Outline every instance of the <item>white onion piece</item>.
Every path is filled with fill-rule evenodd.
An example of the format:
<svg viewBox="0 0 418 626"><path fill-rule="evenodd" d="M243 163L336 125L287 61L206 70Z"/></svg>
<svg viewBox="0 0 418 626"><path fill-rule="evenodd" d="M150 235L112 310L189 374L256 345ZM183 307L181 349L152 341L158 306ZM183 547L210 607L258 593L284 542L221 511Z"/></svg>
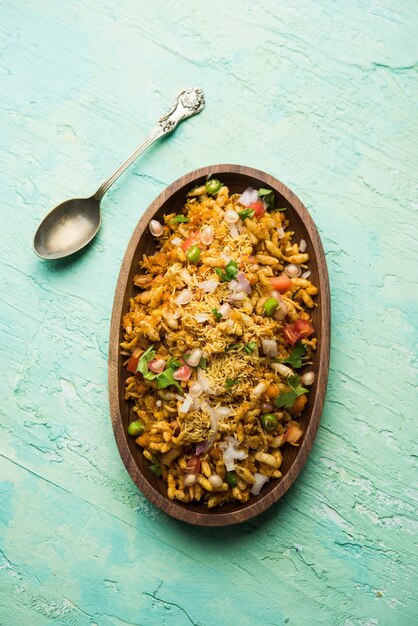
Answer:
<svg viewBox="0 0 418 626"><path fill-rule="evenodd" d="M293 375L293 371L290 368L283 364L279 363L271 363L270 365L273 370L283 376L287 377Z"/></svg>
<svg viewBox="0 0 418 626"><path fill-rule="evenodd" d="M149 370L155 373L160 373L164 370L166 365L166 361L163 359L154 359L148 362L148 366Z"/></svg>
<svg viewBox="0 0 418 626"><path fill-rule="evenodd" d="M307 245L306 241L303 239L302 238L299 244L299 250L301 253L305 252Z"/></svg>
<svg viewBox="0 0 418 626"><path fill-rule="evenodd" d="M189 487L195 484L197 480L197 474L195 474L189 473L191 474L187 474L184 479L184 485L185 487Z"/></svg>
<svg viewBox="0 0 418 626"><path fill-rule="evenodd" d="M315 381L315 376L314 372L310 371L305 373L304 373L301 378L301 380L303 384L308 386L313 384Z"/></svg>
<svg viewBox="0 0 418 626"><path fill-rule="evenodd" d="M202 356L202 351L199 349L194 349L190 354L187 359L185 359L188 364L193 367L196 367L199 363Z"/></svg>
<svg viewBox="0 0 418 626"><path fill-rule="evenodd" d="M297 265L293 264L288 264L284 269L285 273L291 278L296 278L300 276L301 272L301 268Z"/></svg>
<svg viewBox="0 0 418 626"><path fill-rule="evenodd" d="M195 315L195 318L198 323L202 323L209 320L209 315L205 313L199 313Z"/></svg>
<svg viewBox="0 0 418 626"><path fill-rule="evenodd" d="M184 283L185 283L190 287L194 286L193 285L193 279L189 272L184 268L182 268L179 273L180 278L182 279Z"/></svg>
<svg viewBox="0 0 418 626"><path fill-rule="evenodd" d="M218 474L211 474L213 475L209 476L209 481L214 488L218 488L222 486L223 482L223 481L222 477Z"/></svg>
<svg viewBox="0 0 418 626"><path fill-rule="evenodd" d="M232 293L228 298L230 302L241 301L245 298L247 294L244 292L241 292L237 293Z"/></svg>
<svg viewBox="0 0 418 626"><path fill-rule="evenodd" d="M224 407L220 406L215 409L215 410L219 416L223 419L233 415L234 411L229 407Z"/></svg>
<svg viewBox="0 0 418 626"><path fill-rule="evenodd" d="M256 472L255 474L254 472L255 483L252 485L251 492L254 495L259 495L260 492L265 483L269 481L269 477L268 477Z"/></svg>
<svg viewBox="0 0 418 626"><path fill-rule="evenodd" d="M156 402L156 406L159 407L163 406L162 405L162 401L161 400L157 400Z"/></svg>
<svg viewBox="0 0 418 626"><path fill-rule="evenodd" d="M189 303L193 298L193 296L192 292L188 289L183 289L183 290L179 292L174 302L178 305L185 305Z"/></svg>
<svg viewBox="0 0 418 626"><path fill-rule="evenodd" d="M221 305L218 310L224 319L226 319L230 316L231 310L231 308L229 304L227 303L225 303Z"/></svg>
<svg viewBox="0 0 418 626"><path fill-rule="evenodd" d="M279 239L280 239L284 238L285 234L285 232L283 228L284 227L281 227L277 229Z"/></svg>
<svg viewBox="0 0 418 626"><path fill-rule="evenodd" d="M200 235L200 239L202 243L206 245L210 245L212 243L213 239L213 229L211 226L207 226L203 228L202 229Z"/></svg>
<svg viewBox="0 0 418 626"><path fill-rule="evenodd" d="M176 247L178 247L180 244L181 246L182 240L178 237L174 237L171 241L172 245Z"/></svg>
<svg viewBox="0 0 418 626"><path fill-rule="evenodd" d="M275 357L277 357L278 351L277 343L275 340L267 339L262 339L261 342L263 351L266 356Z"/></svg>
<svg viewBox="0 0 418 626"><path fill-rule="evenodd" d="M210 385L210 382L208 378L204 373L202 369L199 368L197 374L197 379L202 388L204 392L211 394L213 394L213 391Z"/></svg>
<svg viewBox="0 0 418 626"><path fill-rule="evenodd" d="M240 219L238 213L233 209L227 209L225 213L224 219L226 223L230 224L234 224L235 223Z"/></svg>
<svg viewBox="0 0 418 626"><path fill-rule="evenodd" d="M163 231L163 227L161 223L159 221L155 220L151 220L149 224L149 229L152 235L156 237L160 237L162 235Z"/></svg>
<svg viewBox="0 0 418 626"><path fill-rule="evenodd" d="M231 234L232 239L236 239L238 238L240 234L236 223L232 223L234 224L228 224L229 228L230 236Z"/></svg>
<svg viewBox="0 0 418 626"><path fill-rule="evenodd" d="M190 386L189 389L189 393L192 398L196 398L202 394L203 390L201 386L198 382L194 381Z"/></svg>
<svg viewBox="0 0 418 626"><path fill-rule="evenodd" d="M179 412L185 414L188 412L191 407L193 403L193 398L188 394L187 394L185 399L179 409Z"/></svg>
<svg viewBox="0 0 418 626"><path fill-rule="evenodd" d="M288 312L288 307L283 300L280 293L276 291L272 291L272 297L273 297L277 300L278 304L278 306L274 314L274 318L279 321L282 321L286 316Z"/></svg>
<svg viewBox="0 0 418 626"><path fill-rule="evenodd" d="M311 274L312 273L308 270L306 271L305 272L301 274L301 278L305 279L309 278L309 277Z"/></svg>
<svg viewBox="0 0 418 626"><path fill-rule="evenodd" d="M248 187L238 199L238 202L244 206L248 207L259 199L258 192L254 189L252 187Z"/></svg>
<svg viewBox="0 0 418 626"><path fill-rule="evenodd" d="M215 291L215 289L219 286L219 282L218 281L213 279L209 279L198 283L198 287L199 287L204 290L203 291L207 293L211 293Z"/></svg>
<svg viewBox="0 0 418 626"><path fill-rule="evenodd" d="M244 272L240 272L235 279L231 280L229 284L229 288L233 291L237 293L244 292L251 293L251 287L250 283L245 276Z"/></svg>
<svg viewBox="0 0 418 626"><path fill-rule="evenodd" d="M227 445L223 452L223 458L227 471L232 471L235 467L235 460L241 460L246 459L248 455L245 451L237 449L239 442L233 438L229 438L234 440L233 441L229 440Z"/></svg>

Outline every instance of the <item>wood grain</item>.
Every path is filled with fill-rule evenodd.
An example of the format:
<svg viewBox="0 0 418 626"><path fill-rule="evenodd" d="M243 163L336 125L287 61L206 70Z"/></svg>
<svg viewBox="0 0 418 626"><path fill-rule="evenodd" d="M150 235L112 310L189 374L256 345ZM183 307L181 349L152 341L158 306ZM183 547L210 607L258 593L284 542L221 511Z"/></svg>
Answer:
<svg viewBox="0 0 418 626"><path fill-rule="evenodd" d="M293 192L281 182L267 173L240 165L222 164L199 169L185 175L173 183L154 200L139 221L132 235L123 260L115 293L109 341L109 397L113 429L120 454L131 477L144 494L156 505L170 515L185 522L206 526L221 526L234 524L248 520L263 512L283 496L296 479L306 461L316 435L324 403L328 376L330 340L330 294L327 268L323 248L315 225L307 210ZM219 177L232 193L242 192L248 186L255 188L265 187L275 190L278 205L286 208L291 230L295 232L295 241L305 239L310 257L309 265L313 283L319 288L318 307L313 310L312 318L318 340L318 349L314 357L313 368L316 380L310 391L308 404L300 420L304 433L300 446L285 445L283 449L282 477L269 482L256 497L252 496L247 504L230 502L222 507L208 510L203 503L186 504L169 500L166 491L166 484L149 470L149 463L144 457L141 450L127 434L127 427L132 418L132 405L124 400L125 381L129 374L123 366L123 358L120 353L120 344L123 340L122 327L122 318L128 309L129 300L139 292L132 283L143 255L155 252L154 238L150 234L148 228L149 221L154 218L162 220L164 214L180 212L184 204L187 191L193 186L203 184L208 175Z"/></svg>

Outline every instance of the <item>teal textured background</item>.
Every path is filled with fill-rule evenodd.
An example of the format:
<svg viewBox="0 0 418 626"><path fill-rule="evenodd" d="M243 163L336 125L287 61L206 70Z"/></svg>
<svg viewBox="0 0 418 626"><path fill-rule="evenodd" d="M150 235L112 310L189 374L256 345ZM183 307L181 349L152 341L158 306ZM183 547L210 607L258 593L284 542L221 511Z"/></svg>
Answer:
<svg viewBox="0 0 418 626"><path fill-rule="evenodd" d="M3 1L1 5L1 149L0 482L0 625L5 626L126 626L135 625L256 626L281 625L408 626L417 623L417 523L414 461L417 457L414 353L417 330L416 297L416 227L418 6L413 0L333 2L329 0L163 2L92 0L88 2ZM280 503L250 523L222 530L189 527L163 515L143 497L127 475L114 443L107 400L107 346L112 300L120 263L130 234L145 208L168 183L196 167L225 161L262 168L290 186L307 206L321 233L329 266L333 309L331 369L325 410L313 451L298 481ZM90 193L137 146L182 87L202 86L208 107L141 158L116 184L103 202L104 221L98 237L84 255L69 262L49 264L37 259L31 249L34 230L44 213L62 199Z"/></svg>

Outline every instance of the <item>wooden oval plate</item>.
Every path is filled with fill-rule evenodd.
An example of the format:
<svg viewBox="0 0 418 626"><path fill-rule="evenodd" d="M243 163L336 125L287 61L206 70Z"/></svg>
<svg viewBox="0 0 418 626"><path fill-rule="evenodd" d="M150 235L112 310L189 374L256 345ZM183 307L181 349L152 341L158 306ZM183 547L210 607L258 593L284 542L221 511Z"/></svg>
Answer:
<svg viewBox="0 0 418 626"><path fill-rule="evenodd" d="M148 499L171 516L189 523L207 526L218 526L234 524L248 520L264 511L283 496L298 476L305 463L317 432L325 398L329 363L330 331L330 300L327 268L323 248L315 225L307 210L293 192L277 179L261 171L244 166L224 164L202 168L185 175L173 183L154 200L136 226L129 243L122 263L115 294L111 324L109 352L109 391L112 422L117 445L123 461L132 479ZM232 193L239 193L249 186L257 189L261 187L273 189L282 206L286 206L291 228L295 233L295 241L305 239L310 257L309 266L312 281L318 288L317 305L312 314L318 344L313 367L316 379L309 394L309 402L300 421L304 434L298 447L285 444L283 451L282 478L271 481L264 486L259 496L252 496L247 504L228 503L222 507L208 510L202 503L185 504L169 500L166 494L166 484L148 469L149 463L143 456L141 448L126 434L132 413L132 405L124 399L125 380L128 374L122 364L123 360L120 354L120 344L123 340L122 331L122 317L128 309L129 299L138 292L133 283L134 276L138 271L138 264L143 254L151 254L155 251L154 238L149 234L148 225L151 218L161 219L164 213L180 212L190 187L204 183L208 175L214 175L227 185Z"/></svg>

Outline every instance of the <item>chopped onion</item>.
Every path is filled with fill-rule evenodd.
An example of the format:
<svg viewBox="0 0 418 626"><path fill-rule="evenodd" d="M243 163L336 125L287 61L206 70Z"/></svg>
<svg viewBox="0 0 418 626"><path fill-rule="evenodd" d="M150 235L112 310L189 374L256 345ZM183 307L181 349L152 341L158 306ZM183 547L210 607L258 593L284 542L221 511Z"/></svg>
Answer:
<svg viewBox="0 0 418 626"><path fill-rule="evenodd" d="M218 488L222 486L223 482L223 481L222 477L218 474L211 474L213 475L209 476L209 481L214 488Z"/></svg>
<svg viewBox="0 0 418 626"><path fill-rule="evenodd" d="M284 228L282 227L281 227L277 229L279 239L280 239L284 238L285 234Z"/></svg>
<svg viewBox="0 0 418 626"><path fill-rule="evenodd" d="M267 402L262 402L260 406L262 412L263 411L269 412L273 410L273 406L271 403Z"/></svg>
<svg viewBox="0 0 418 626"><path fill-rule="evenodd" d="M308 270L306 271L305 272L301 274L301 278L306 279L311 275L311 272Z"/></svg>
<svg viewBox="0 0 418 626"><path fill-rule="evenodd" d="M189 380L190 377L192 372L191 368L187 365L184 365L177 369L173 374L173 379L181 381L185 381Z"/></svg>
<svg viewBox="0 0 418 626"><path fill-rule="evenodd" d="M243 272L239 272L236 278L230 281L229 286L231 290L237 293L244 292L251 294L251 287L250 283Z"/></svg>
<svg viewBox="0 0 418 626"><path fill-rule="evenodd" d="M194 474L190 473L186 475L184 479L184 485L185 487L189 487L195 484L197 480L197 474Z"/></svg>
<svg viewBox="0 0 418 626"><path fill-rule="evenodd" d="M155 220L151 220L149 224L149 229L152 235L156 237L160 237L163 233L163 227L161 223L159 221Z"/></svg>
<svg viewBox="0 0 418 626"><path fill-rule="evenodd" d="M231 234L232 239L236 239L238 238L240 234L236 223L231 223L233 224L228 224L229 228L230 236Z"/></svg>
<svg viewBox="0 0 418 626"><path fill-rule="evenodd" d="M209 315L205 313L199 313L195 315L195 318L198 323L202 323L209 320Z"/></svg>
<svg viewBox="0 0 418 626"><path fill-rule="evenodd" d="M191 407L193 403L193 398L188 394L187 394L185 399L179 409L179 412L185 414L188 412Z"/></svg>
<svg viewBox="0 0 418 626"><path fill-rule="evenodd" d="M231 252L229 246L225 246L224 251L223 249L220 253L221 258L225 260L227 263L233 259L229 256Z"/></svg>
<svg viewBox="0 0 418 626"><path fill-rule="evenodd" d="M176 247L178 247L182 242L181 238L177 237L174 237L171 241L172 245Z"/></svg>
<svg viewBox="0 0 418 626"><path fill-rule="evenodd" d="M248 187L238 199L238 202L244 206L248 207L259 199L258 192L254 189L252 187Z"/></svg>
<svg viewBox="0 0 418 626"><path fill-rule="evenodd" d="M199 349L194 349L190 354L187 359L185 359L188 364L193 367L196 367L199 363L202 356L202 351Z"/></svg>
<svg viewBox="0 0 418 626"><path fill-rule="evenodd" d="M303 384L308 386L313 384L315 381L315 376L314 372L310 371L305 373L304 373L301 378L301 380Z"/></svg>
<svg viewBox="0 0 418 626"><path fill-rule="evenodd" d="M251 493L254 495L259 495L260 492L265 483L269 481L269 477L266 476L257 472L253 474L255 481L253 485L252 484Z"/></svg>
<svg viewBox="0 0 418 626"><path fill-rule="evenodd" d="M281 297L278 300L279 305L274 314L274 318L279 321L283 320L286 316L288 312L288 308L287 306Z"/></svg>
<svg viewBox="0 0 418 626"><path fill-rule="evenodd" d="M233 415L234 411L229 407L224 407L220 406L215 409L215 410L219 416L223 419Z"/></svg>
<svg viewBox="0 0 418 626"><path fill-rule="evenodd" d="M235 438L230 438L227 445L223 452L223 458L227 471L232 471L235 467L235 460L241 460L246 459L248 455L245 451L236 449L239 443Z"/></svg>
<svg viewBox="0 0 418 626"><path fill-rule="evenodd" d="M274 340L266 339L262 339L261 342L263 351L266 356L275 357L277 357L278 351L277 342Z"/></svg>
<svg viewBox="0 0 418 626"><path fill-rule="evenodd" d="M207 226L203 228L202 229L200 235L200 239L202 243L206 245L210 245L212 243L213 239L213 229L211 226Z"/></svg>
<svg viewBox="0 0 418 626"><path fill-rule="evenodd" d="M245 298L247 294L244 292L241 292L237 293L232 293L228 298L230 302L241 301Z"/></svg>
<svg viewBox="0 0 418 626"><path fill-rule="evenodd" d="M303 239L302 238L299 244L299 251L302 253L306 250L307 244L305 240Z"/></svg>
<svg viewBox="0 0 418 626"><path fill-rule="evenodd" d="M193 296L192 292L188 289L183 289L183 290L179 292L174 302L178 305L185 305L189 303L193 298Z"/></svg>
<svg viewBox="0 0 418 626"><path fill-rule="evenodd" d="M293 264L288 264L284 269L285 273L291 278L295 278L300 276L301 272L301 268L297 265Z"/></svg>
<svg viewBox="0 0 418 626"><path fill-rule="evenodd" d="M238 213L233 209L227 209L225 213L224 220L229 224L233 224L237 222L240 219Z"/></svg>
<svg viewBox="0 0 418 626"><path fill-rule="evenodd" d="M217 287L218 287L219 283L217 280L211 279L210 280L206 280L198 283L198 287L199 287L204 290L203 291L207 293L211 293L214 292Z"/></svg>
<svg viewBox="0 0 418 626"><path fill-rule="evenodd" d="M162 405L162 401L161 400L157 400L156 402L156 406L159 407L163 406Z"/></svg>
<svg viewBox="0 0 418 626"><path fill-rule="evenodd" d="M291 369L285 365L280 363L273 363L269 366L276 372L286 377L293 375L293 373L292 369Z"/></svg>
<svg viewBox="0 0 418 626"><path fill-rule="evenodd" d="M148 362L148 369L155 373L160 373L164 370L166 365L166 361L163 359L154 359Z"/></svg>
<svg viewBox="0 0 418 626"><path fill-rule="evenodd" d="M198 457L199 456L203 453L205 448L206 442L200 442L196 444L196 448L195 453Z"/></svg>
<svg viewBox="0 0 418 626"><path fill-rule="evenodd" d="M193 285L193 279L189 272L184 268L182 268L179 273L180 278L182 279L184 283L185 283L190 287L194 286Z"/></svg>
<svg viewBox="0 0 418 626"><path fill-rule="evenodd" d="M230 316L231 310L231 308L229 304L227 303L225 303L221 305L218 310L224 319L226 319Z"/></svg>
<svg viewBox="0 0 418 626"><path fill-rule="evenodd" d="M197 381L193 382L192 383L189 388L189 393L192 398L196 398L202 394L203 390L201 386Z"/></svg>
<svg viewBox="0 0 418 626"><path fill-rule="evenodd" d="M202 369L199 368L197 372L197 379L202 388L203 392L211 394L213 394L213 391L210 385L210 382L208 378L204 373Z"/></svg>

